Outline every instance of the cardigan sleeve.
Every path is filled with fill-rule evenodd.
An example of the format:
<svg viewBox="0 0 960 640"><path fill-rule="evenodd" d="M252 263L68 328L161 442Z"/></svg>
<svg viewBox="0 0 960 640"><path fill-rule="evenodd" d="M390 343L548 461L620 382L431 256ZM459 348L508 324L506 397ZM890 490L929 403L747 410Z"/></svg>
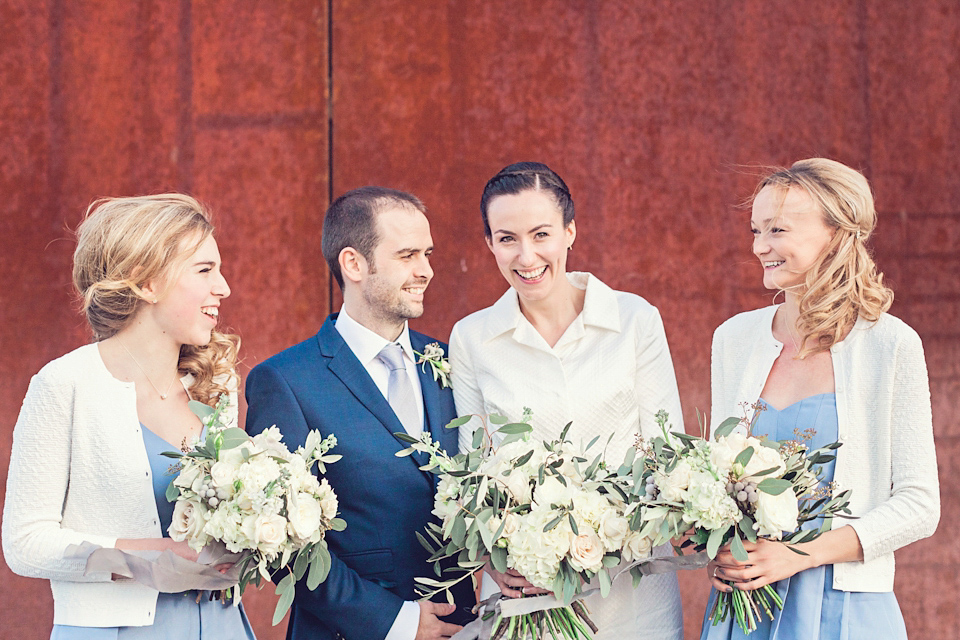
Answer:
<svg viewBox="0 0 960 640"><path fill-rule="evenodd" d="M484 413L484 403L477 376L469 350L465 344L462 336L463 328L462 323L457 323L452 329L449 346L449 354L451 365L451 384L458 416ZM472 440L474 432L479 426L479 419L475 418L459 428L458 447L460 452L465 452L472 449Z"/></svg>
<svg viewBox="0 0 960 640"><path fill-rule="evenodd" d="M644 323L638 323L639 334L636 339L636 367L635 388L639 406L639 430L645 439L650 440L661 433L654 417L658 411L665 410L669 415L668 429L672 431L683 431L683 417L676 377L662 320L658 310L654 308Z"/></svg>
<svg viewBox="0 0 960 640"><path fill-rule="evenodd" d="M894 361L894 391L891 398L883 400L890 402L891 494L889 498L857 519L848 521L858 534L866 562L933 534L939 521L940 507L939 487L933 434L931 404L928 380L922 344L918 335L911 330L904 338L898 341Z"/></svg>
<svg viewBox="0 0 960 640"><path fill-rule="evenodd" d="M74 417L71 386L58 378L48 367L32 378L14 430L11 456L7 479L2 528L2 546L5 560L12 571L22 576L67 581L96 582L110 581L110 575L103 572L84 577L85 560L66 560L63 555L68 546L88 542L108 548L115 546L116 538L72 530L62 526L62 511L69 484L70 467L72 463L71 439ZM89 473L110 472L91 467Z"/></svg>

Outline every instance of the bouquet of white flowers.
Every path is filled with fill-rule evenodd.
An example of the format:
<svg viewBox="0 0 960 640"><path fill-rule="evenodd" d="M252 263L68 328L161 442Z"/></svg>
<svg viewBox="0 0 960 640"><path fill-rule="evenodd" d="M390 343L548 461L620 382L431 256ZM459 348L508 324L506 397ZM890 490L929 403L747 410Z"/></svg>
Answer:
<svg viewBox="0 0 960 640"><path fill-rule="evenodd" d="M240 577L237 600L249 583L260 584L261 577L271 581L273 572L286 567L288 572L277 585L276 593L280 595L273 621L274 626L281 620L292 603L296 582L306 575L308 588L314 589L327 577L331 561L324 536L327 530L343 530L347 524L337 517L338 500L326 479L319 480L312 470L315 462L322 475L325 465L339 460L341 456L326 454L337 443L334 435L323 439L318 431L310 431L304 446L291 453L283 443L280 431L274 426L251 438L239 428L222 426L221 417L228 401L224 398L215 410L201 403L191 402L191 407L208 426L205 440L183 451L163 454L178 459L177 476L167 489L167 498L176 503L169 532L174 541L186 540L190 547L198 551L214 541L221 543L230 551L239 554Z"/></svg>
<svg viewBox="0 0 960 640"><path fill-rule="evenodd" d="M502 416L479 417L483 426L475 431L472 451L450 457L426 434L419 439L397 434L412 446L397 455L421 451L431 456L423 469L432 470L440 476L434 512L443 524L431 523L420 541L430 553L437 578L417 578L426 598L447 590L470 575L476 588L476 575L489 560L500 573L514 568L535 586L552 591L556 599L545 597L553 608L497 618L492 623L493 636L509 638L539 637L590 638L586 627L596 631L583 603L577 597L595 576L602 596L608 594L612 581L608 568L651 554L650 540L631 530L624 513L627 497L617 478L608 472L601 452L590 458L586 452L596 443L597 437L582 449L565 440L570 424L556 441L548 442L531 441L528 410L520 422L507 424ZM457 566L450 571L462 575L443 581L440 561L455 557ZM474 416L465 416L451 422L447 428L460 427ZM501 426L491 434L487 422Z"/></svg>
<svg viewBox="0 0 960 640"><path fill-rule="evenodd" d="M692 546L698 551L705 550L712 559L722 545L729 544L734 557L743 563L748 559L742 540L756 541L758 537L783 541L795 553L804 553L789 545L809 541L830 528L831 517L849 517L850 491L837 492L834 482L821 485L818 465L835 459L831 452L841 446L839 441L811 451L801 439L781 442L751 437L750 432L762 405L753 405L753 418L728 418L717 429L712 442L680 432L668 432L666 412L656 414L663 435L648 443L638 442L640 455L624 464L632 467L630 522L642 535L654 537L654 545L688 536L682 546ZM772 620L772 607L782 607L782 600L770 584L758 590L721 592L709 617L715 623L725 619L731 609L744 634L754 630L763 610ZM801 529L802 525L819 517L825 519L819 528ZM732 432L740 423L746 427L746 435Z"/></svg>

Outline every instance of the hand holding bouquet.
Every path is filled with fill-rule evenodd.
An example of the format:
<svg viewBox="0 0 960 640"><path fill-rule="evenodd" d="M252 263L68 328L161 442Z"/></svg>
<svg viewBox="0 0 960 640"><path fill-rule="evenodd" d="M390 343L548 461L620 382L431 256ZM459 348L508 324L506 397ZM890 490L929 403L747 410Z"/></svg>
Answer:
<svg viewBox="0 0 960 640"><path fill-rule="evenodd" d="M292 603L296 582L306 575L308 588L315 589L327 576L331 562L324 535L327 530L342 530L347 524L336 516L338 509L337 497L325 479L319 480L311 470L316 462L322 475L325 465L339 460L340 456L326 453L337 443L334 435L323 439L318 431L310 431L304 446L291 453L283 443L280 431L274 426L251 438L242 429L221 425L221 419L227 400L222 399L216 410L195 401L190 405L207 426L206 439L189 450L164 454L178 459L178 475L167 488L167 498L176 503L169 533L175 541L186 540L192 549L199 550L214 541L222 543L229 551L241 554L238 598L250 582L259 586L261 577L269 581L273 573L283 568L289 569L276 588L280 597L273 620L274 626L281 620Z"/></svg>
<svg viewBox="0 0 960 640"><path fill-rule="evenodd" d="M590 638L586 625L595 631L582 602L573 601L587 583L596 576L602 596L608 594L612 581L607 569L627 560L648 555L651 547L637 532L630 532L624 512L627 495L606 468L602 453L587 455L597 438L581 449L565 439L570 425L552 442L532 441L528 411L520 422L507 424L502 416L479 417L484 425L475 432L472 451L450 457L426 433L418 440L404 434L396 434L412 446L397 455L408 455L416 450L430 455L424 468L440 475L434 513L443 523L429 525L425 536L417 535L430 554L437 578L417 578L428 598L447 589L470 575L476 588L476 575L488 561L501 573L513 568L534 585L553 592L564 606L494 620L494 637L521 638L530 635L541 637ZM458 565L450 571L460 576L442 581L441 561L453 557ZM460 427L474 416L466 416L449 423L448 428ZM501 426L491 433L488 423Z"/></svg>
<svg viewBox="0 0 960 640"><path fill-rule="evenodd" d="M717 428L713 442L683 433L669 433L666 424L669 416L662 411L656 416L663 435L643 445L633 465L633 503L639 506L632 513L631 524L639 527L641 534L653 536L655 544L690 534L684 545L706 551L712 560L722 545L729 545L733 555L740 563L748 560L743 540L754 542L760 537L781 541L793 552L804 554L792 544L813 540L829 528L832 516L849 517L849 490L834 495L834 483L821 486L818 466L835 458L831 452L840 446L839 441L811 451L803 441L776 442L749 436L759 406L753 406L754 418L728 418ZM733 611L737 623L746 634L755 629L763 612L773 619L772 607L782 607L782 600L769 584L757 590L719 593L709 617L716 624ZM819 528L801 529L802 525L819 517L825 519ZM732 432L741 423L747 427L747 435Z"/></svg>

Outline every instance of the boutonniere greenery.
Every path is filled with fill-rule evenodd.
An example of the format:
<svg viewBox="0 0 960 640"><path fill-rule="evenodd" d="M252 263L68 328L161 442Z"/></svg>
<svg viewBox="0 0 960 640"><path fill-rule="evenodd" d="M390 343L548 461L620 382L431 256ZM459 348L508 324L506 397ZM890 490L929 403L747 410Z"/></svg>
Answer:
<svg viewBox="0 0 960 640"><path fill-rule="evenodd" d="M442 389L451 386L450 378L451 370L451 365L442 348L439 343L435 342L425 345L423 353L413 351L419 358L416 363L424 367L429 365L435 381L439 382Z"/></svg>

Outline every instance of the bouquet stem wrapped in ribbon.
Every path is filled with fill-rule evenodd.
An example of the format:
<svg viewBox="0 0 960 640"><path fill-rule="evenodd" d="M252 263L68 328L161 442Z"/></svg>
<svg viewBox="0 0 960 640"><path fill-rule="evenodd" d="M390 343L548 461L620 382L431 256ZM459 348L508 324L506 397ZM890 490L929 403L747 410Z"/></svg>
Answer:
<svg viewBox="0 0 960 640"><path fill-rule="evenodd" d="M249 583L260 585L261 578L272 581L284 567L288 571L277 584L276 593L280 596L273 620L274 626L282 619L292 603L296 582L306 576L306 585L314 590L326 577L332 564L324 534L329 530L343 530L347 524L337 516L338 504L336 495L326 480L321 480L311 471L316 463L321 474L325 472L325 465L339 460L341 456L327 454L336 444L335 436L323 438L318 431L310 431L304 445L291 453L283 443L280 431L274 426L251 438L241 429L220 424L227 399L222 399L216 410L196 401L189 404L207 427L205 440L188 451L163 454L178 460L178 474L168 487L167 498L176 502L170 534L175 541L185 540L197 551L214 542L222 543L228 551L241 554L237 563L239 570L238 599Z"/></svg>

